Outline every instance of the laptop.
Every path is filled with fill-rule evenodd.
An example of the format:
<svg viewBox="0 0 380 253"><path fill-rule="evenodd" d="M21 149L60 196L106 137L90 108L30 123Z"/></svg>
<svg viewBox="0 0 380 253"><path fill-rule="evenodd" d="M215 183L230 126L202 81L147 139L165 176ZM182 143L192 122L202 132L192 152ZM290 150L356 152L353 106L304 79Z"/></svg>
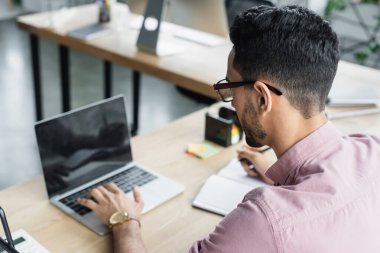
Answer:
<svg viewBox="0 0 380 253"><path fill-rule="evenodd" d="M108 182L113 182L125 192L127 196L132 197L132 188L137 184L140 188L145 204L143 213L147 212L184 191L185 187L133 161L126 113L125 100L124 96L117 96L35 123L35 131L48 197L51 203L98 234L103 235L109 232L108 227L102 224L93 212L77 203L77 199L85 197L90 189Z"/></svg>

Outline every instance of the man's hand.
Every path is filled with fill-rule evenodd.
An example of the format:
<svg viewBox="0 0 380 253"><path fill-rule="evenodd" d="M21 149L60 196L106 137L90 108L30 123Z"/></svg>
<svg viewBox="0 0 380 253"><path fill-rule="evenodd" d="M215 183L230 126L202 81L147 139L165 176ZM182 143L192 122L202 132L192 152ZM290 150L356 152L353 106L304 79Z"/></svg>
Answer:
<svg viewBox="0 0 380 253"><path fill-rule="evenodd" d="M93 189L89 192L89 196L93 199L79 199L78 202L82 205L94 211L103 224L109 225L109 219L111 215L118 211L125 211L132 217L140 219L144 205L139 190L135 187L133 191L134 200L126 197L124 192L113 183L110 183ZM142 253L146 252L141 236L141 232L137 222L131 221L113 227L114 253Z"/></svg>
<svg viewBox="0 0 380 253"><path fill-rule="evenodd" d="M129 199L131 198L126 197L124 192L120 189L113 183L109 183L102 186L92 189L89 193L89 197L92 197L94 199L79 199L78 202L82 205L94 211L103 224L108 225L110 216L118 211L123 211L127 212L131 216L140 219L142 212L144 204L142 200L141 195L138 189L134 188L133 192L134 200Z"/></svg>
<svg viewBox="0 0 380 253"><path fill-rule="evenodd" d="M269 184L273 185L273 181L271 180L267 177L265 175L266 172L273 163L273 161L269 159L266 155L261 152L260 153L260 148L257 148L251 147L247 145L243 145L240 149L237 150L238 156L236 157L240 160L244 159L241 163L244 169L247 173L249 176L261 178L263 181ZM253 169L252 167L251 165L253 165Z"/></svg>

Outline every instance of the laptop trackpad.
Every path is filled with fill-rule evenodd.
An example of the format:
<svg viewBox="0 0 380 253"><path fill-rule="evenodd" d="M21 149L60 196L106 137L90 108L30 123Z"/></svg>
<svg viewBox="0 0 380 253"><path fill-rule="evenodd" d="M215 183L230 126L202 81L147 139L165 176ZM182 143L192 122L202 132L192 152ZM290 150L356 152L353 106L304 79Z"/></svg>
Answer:
<svg viewBox="0 0 380 253"><path fill-rule="evenodd" d="M85 224L86 225L92 229L92 230L101 235L104 235L108 233L109 231L108 227L100 222L99 218L98 218L94 212L91 212L87 214L80 220L83 220Z"/></svg>
<svg viewBox="0 0 380 253"><path fill-rule="evenodd" d="M140 188L141 195L144 202L144 206L143 213L145 213L156 207L159 203L162 203L162 199L161 198L157 193L157 188L153 188L148 186L152 183L150 183ZM130 192L126 194L129 198L133 199L133 194L134 193Z"/></svg>
<svg viewBox="0 0 380 253"><path fill-rule="evenodd" d="M183 191L183 186L176 183L163 177L159 177L158 179L152 181L145 185L140 188L142 197L144 202L144 206L143 213L147 212L161 204L162 204L167 200L173 197ZM126 195L133 198L132 191Z"/></svg>

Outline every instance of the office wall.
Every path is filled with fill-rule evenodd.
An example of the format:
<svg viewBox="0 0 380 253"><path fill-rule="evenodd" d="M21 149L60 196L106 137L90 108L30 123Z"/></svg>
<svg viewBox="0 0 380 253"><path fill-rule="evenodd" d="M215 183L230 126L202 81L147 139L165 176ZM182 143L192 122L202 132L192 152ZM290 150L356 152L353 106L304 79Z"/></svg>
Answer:
<svg viewBox="0 0 380 253"><path fill-rule="evenodd" d="M24 9L30 11L42 11L59 9L64 7L81 5L82 4L93 3L96 1L94 0L22 0L22 4Z"/></svg>

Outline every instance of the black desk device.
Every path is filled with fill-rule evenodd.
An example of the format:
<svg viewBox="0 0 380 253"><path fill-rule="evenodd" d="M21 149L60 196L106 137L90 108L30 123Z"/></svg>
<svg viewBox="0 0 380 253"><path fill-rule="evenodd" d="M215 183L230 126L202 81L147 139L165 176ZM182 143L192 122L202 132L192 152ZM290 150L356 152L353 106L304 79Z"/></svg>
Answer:
<svg viewBox="0 0 380 253"><path fill-rule="evenodd" d="M8 253L19 253L15 248L15 246L9 228L6 218L4 210L0 207L0 216L4 232L5 232L6 237L6 241L2 238L0 236L0 248L4 250Z"/></svg>

